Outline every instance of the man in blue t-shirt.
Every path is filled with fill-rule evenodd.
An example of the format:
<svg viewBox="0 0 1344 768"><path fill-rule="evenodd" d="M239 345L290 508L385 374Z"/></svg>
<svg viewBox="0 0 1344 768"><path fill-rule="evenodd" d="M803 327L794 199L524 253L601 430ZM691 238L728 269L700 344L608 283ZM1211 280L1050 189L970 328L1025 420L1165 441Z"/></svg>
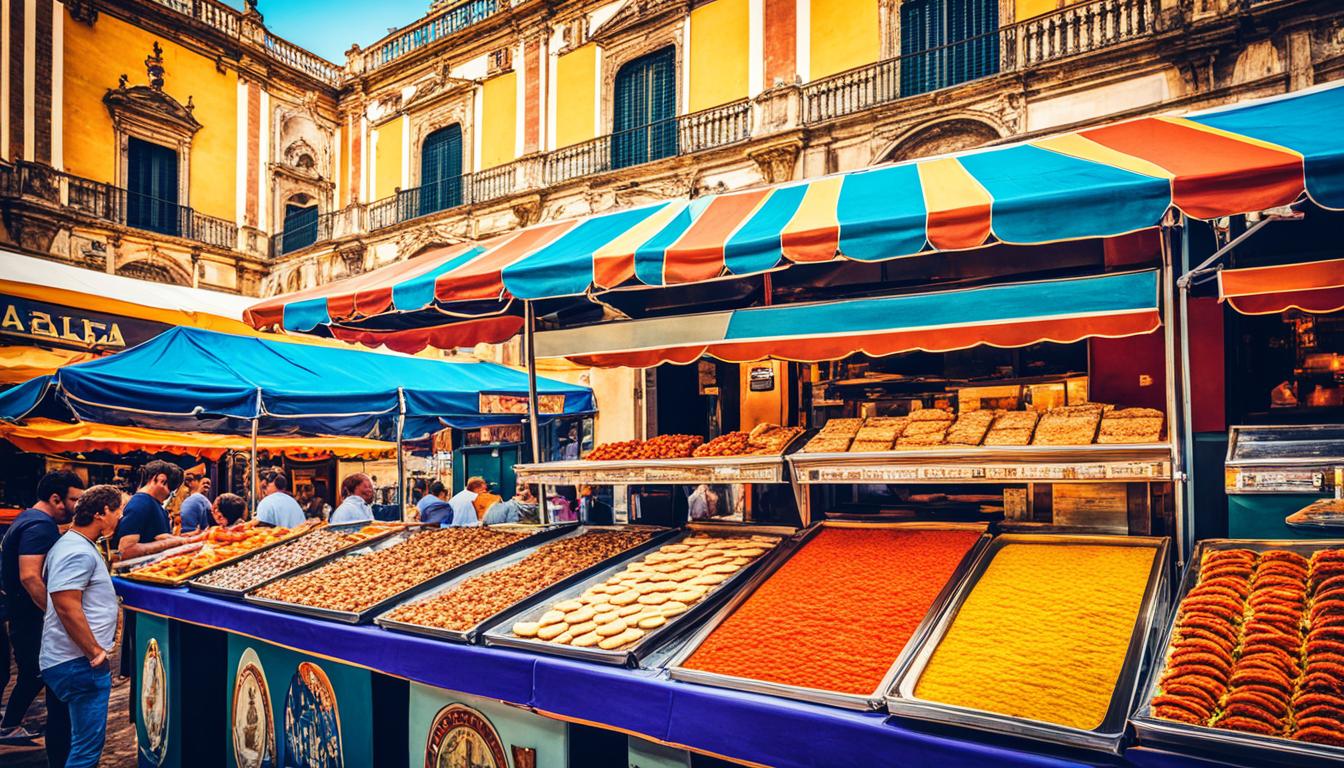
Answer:
<svg viewBox="0 0 1344 768"><path fill-rule="evenodd" d="M182 502L180 508L180 517L181 521L180 532L184 535L198 530L202 530L212 525L212 504L208 496L210 489L210 479L197 474L188 474L185 479L189 494Z"/></svg>
<svg viewBox="0 0 1344 768"><path fill-rule="evenodd" d="M162 505L182 481L182 469L169 462L155 459L140 468L140 488L126 504L113 539L122 559L127 560L152 554L183 544L186 540L172 534L167 512Z"/></svg>
<svg viewBox="0 0 1344 768"><path fill-rule="evenodd" d="M261 524L292 529L304 523L306 517L302 508L289 492L289 481L287 475L280 471L267 471L261 478L261 498L256 507L255 518Z"/></svg>
<svg viewBox="0 0 1344 768"><path fill-rule="evenodd" d="M58 526L69 522L85 484L71 471L47 472L38 482L36 504L18 516L0 541L0 579L4 592L9 635L18 675L0 723L0 741L27 740L36 736L21 726L30 705L42 688L38 664L43 619L47 598L43 569L45 557L61 535ZM0 663L10 664L6 657Z"/></svg>

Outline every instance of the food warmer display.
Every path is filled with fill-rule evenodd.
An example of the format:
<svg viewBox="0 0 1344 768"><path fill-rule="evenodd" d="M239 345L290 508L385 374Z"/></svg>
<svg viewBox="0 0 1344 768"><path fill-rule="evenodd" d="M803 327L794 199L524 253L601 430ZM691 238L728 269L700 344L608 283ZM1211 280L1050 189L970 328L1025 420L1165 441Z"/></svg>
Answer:
<svg viewBox="0 0 1344 768"><path fill-rule="evenodd" d="M651 526L585 526L573 527L563 535L494 559L423 593L419 593L377 617L374 621L384 628L462 642L476 642L483 631L520 605L531 605L568 586L612 562L634 553L645 551L676 535L674 530Z"/></svg>
<svg viewBox="0 0 1344 768"><path fill-rule="evenodd" d="M918 409L902 417L833 418L797 452L787 455L802 520L809 521L819 503L833 509L840 505L833 499L819 501L818 493L835 486L941 486L953 488L950 493L929 494L955 501L966 499L1000 515L1007 525L1023 529L1079 530L1146 535L1163 529L1171 515L1172 445L1164 440L1165 420L1160 411L1086 402L1040 410L963 409L958 415L941 408Z"/></svg>
<svg viewBox="0 0 1344 768"><path fill-rule="evenodd" d="M1145 659L1149 658L1166 611L1169 588L1169 538L1145 537L1005 534L995 538L967 576L967 581L942 614L887 698L887 708L893 715L1101 751L1120 752Z"/></svg>
<svg viewBox="0 0 1344 768"><path fill-rule="evenodd" d="M1181 585L1179 599L1143 698L1132 718L1140 743L1261 765L1302 766L1344 762L1344 540L1248 540L1214 539L1198 542Z"/></svg>
<svg viewBox="0 0 1344 768"><path fill-rule="evenodd" d="M1321 536L1339 538L1344 537L1344 507L1332 514L1328 506L1344 487L1344 424L1323 425L1237 426L1230 427L1225 477L1229 514L1228 534L1233 538L1268 539ZM1305 514L1290 521L1290 517L1315 504L1322 514Z"/></svg>
<svg viewBox="0 0 1344 768"><path fill-rule="evenodd" d="M783 454L800 444L804 432L803 428L761 423L748 432L730 432L707 441L697 435L665 434L645 440L634 440L600 445L581 460L515 465L514 470L519 481L546 486L611 486L623 489L635 498L634 489L650 486L730 486L736 488L740 497L748 497L753 486L782 487L789 482ZM752 520L752 504L747 503L743 512L743 520ZM637 508L638 501L625 508ZM779 495L786 500L789 495L785 492ZM653 515L635 515L650 519Z"/></svg>
<svg viewBox="0 0 1344 768"><path fill-rule="evenodd" d="M861 710L883 710L886 693L991 539L984 525L971 523L880 523L828 520L812 525L737 591L688 641L667 664L673 679Z"/></svg>
<svg viewBox="0 0 1344 768"><path fill-rule="evenodd" d="M487 562L569 532L574 526L529 526L503 525L486 528L411 528L373 542L324 557L287 575L247 592L244 600L268 608L353 624L369 623L373 617L420 591L451 580Z"/></svg>
<svg viewBox="0 0 1344 768"><path fill-rule="evenodd" d="M637 666L648 655L689 628L727 597L761 565L769 561L794 529L693 524L651 551L633 554L564 589L547 593L544 600L531 601L508 615L485 634L485 643L618 665Z"/></svg>

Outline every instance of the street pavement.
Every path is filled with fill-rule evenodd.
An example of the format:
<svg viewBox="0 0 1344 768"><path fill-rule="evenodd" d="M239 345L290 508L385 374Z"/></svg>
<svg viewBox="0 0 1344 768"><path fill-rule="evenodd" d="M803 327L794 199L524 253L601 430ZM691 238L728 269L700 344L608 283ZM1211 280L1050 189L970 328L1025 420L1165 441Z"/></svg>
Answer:
<svg viewBox="0 0 1344 768"><path fill-rule="evenodd" d="M135 729L129 718L128 709L129 692L131 687L129 678L115 678L110 700L107 739L100 768L134 768L137 764L136 754L137 750ZM36 741L17 744L0 744L0 766L7 768L46 768L47 764L42 740L40 736ZM29 709L27 718L23 724L30 731L40 731L46 723L46 712L44 696L40 696ZM17 674L10 658L2 662L10 665L10 684L4 692L4 702L8 701L9 691ZM116 671L119 667L119 649L111 661L111 668Z"/></svg>

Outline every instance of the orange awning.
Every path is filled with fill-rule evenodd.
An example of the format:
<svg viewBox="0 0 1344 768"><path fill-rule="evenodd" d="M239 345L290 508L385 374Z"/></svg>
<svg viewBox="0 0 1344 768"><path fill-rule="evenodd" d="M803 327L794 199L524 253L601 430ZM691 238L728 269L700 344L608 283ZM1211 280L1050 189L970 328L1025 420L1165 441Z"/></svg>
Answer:
<svg viewBox="0 0 1344 768"><path fill-rule="evenodd" d="M1344 259L1329 260L1260 267L1221 270L1218 275L1220 300L1225 300L1238 312L1249 315L1274 314L1295 308L1309 313L1326 313L1344 310Z"/></svg>
<svg viewBox="0 0 1344 768"><path fill-rule="evenodd" d="M92 353L69 350L50 350L32 346L20 345L18 346L0 346L0 386L18 384L36 377L51 374L61 367L85 361L98 356Z"/></svg>
<svg viewBox="0 0 1344 768"><path fill-rule="evenodd" d="M86 423L69 424L45 419L32 419L22 425L0 422L0 436L25 452L46 454L93 451L124 453L139 451L154 453L163 452L218 461L228 450L245 451L250 450L250 438L243 436L157 430ZM395 444L387 442L360 438L334 437L263 437L258 437L258 451L272 455L304 460L334 457L344 459L379 459L395 456Z"/></svg>

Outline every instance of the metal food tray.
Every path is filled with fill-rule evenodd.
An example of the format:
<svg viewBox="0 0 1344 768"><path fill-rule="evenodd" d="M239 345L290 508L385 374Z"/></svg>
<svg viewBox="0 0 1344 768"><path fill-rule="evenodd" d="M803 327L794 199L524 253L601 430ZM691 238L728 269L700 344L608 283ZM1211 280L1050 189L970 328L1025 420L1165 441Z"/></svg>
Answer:
<svg viewBox="0 0 1344 768"><path fill-rule="evenodd" d="M492 626L522 606L588 578L591 574L604 569L611 563L636 553L643 553L663 544L676 535L676 530L655 526L640 525L610 526L581 525L567 533L482 565L432 589L418 594L393 606L373 620L383 628L464 643L476 643L487 627ZM432 598L454 590L469 579L513 565L533 554L542 546L561 539L575 537L591 531L616 530L651 530L655 534L643 543L607 558L553 584L541 588L520 602L508 606L466 630L455 630L390 619L389 614L404 605Z"/></svg>
<svg viewBox="0 0 1344 768"><path fill-rule="evenodd" d="M511 530L530 529L536 532L517 541L451 568L425 581L382 600L358 612L337 610L259 597L254 594L258 587L248 590L244 598L247 602L282 611L351 624L364 624L393 605L421 592L450 580L485 563L558 536L573 528L573 523L548 526L502 525L491 528ZM322 567L338 558L356 556L390 548L402 543L418 532L409 530L395 533L374 543L364 542L361 546L325 556L287 574L286 578L297 576Z"/></svg>
<svg viewBox="0 0 1344 768"><path fill-rule="evenodd" d="M1174 609L1163 634L1158 656L1152 666L1142 700L1138 704L1131 719L1140 743L1200 752L1241 763L1274 764L1300 766L1327 762L1344 763L1344 748L1165 720L1152 716L1150 703L1157 693L1177 619ZM1175 606L1179 604L1197 584L1201 561L1205 552L1232 549L1249 549L1257 552L1272 549L1284 549L1308 556L1318 550L1344 548L1344 540L1268 540L1206 539L1197 543L1184 573Z"/></svg>
<svg viewBox="0 0 1344 768"><path fill-rule="evenodd" d="M695 633L667 665L671 678L675 680L770 695L826 705L865 711L881 710L886 706L885 695L910 662L914 653L954 595L959 592L966 576L983 555L992 537L984 523L897 522L880 523L825 520L806 529L788 548L757 573ZM961 530L983 532L981 538L970 547L931 604L925 616L892 662L887 672L872 694L862 695L786 684L700 670L682 666L714 631L747 601L823 528L858 528L888 530Z"/></svg>
<svg viewBox="0 0 1344 768"><path fill-rule="evenodd" d="M894 715L1048 742L1074 748L1120 753L1133 700L1140 686L1144 666L1152 656L1161 617L1165 616L1170 588L1169 577L1170 538L1164 537L1135 537L1106 535L1004 534L996 537L968 575L963 587L947 607L887 697L887 709ZM921 699L915 696L915 688L927 665L963 606L1000 550L1010 544L1052 544L1060 546L1097 545L1150 547L1155 551L1144 593L1130 637L1128 649L1104 719L1096 729L1088 730Z"/></svg>
<svg viewBox="0 0 1344 768"><path fill-rule="evenodd" d="M309 525L295 530L281 538L261 546L238 554L190 573L176 578L168 578L141 574L137 575L136 570L174 556L170 550L146 558L138 558L131 570L117 574L121 578L158 586L179 587L186 585L189 581L216 569L235 563L253 555L291 541L313 531L321 529L322 525Z"/></svg>
<svg viewBox="0 0 1344 768"><path fill-rule="evenodd" d="M199 579L215 568L192 577L187 583L189 590L241 600L247 592L293 574L315 561L308 562L251 585L245 589L226 588L200 583ZM425 524L408 523L362 540L350 543L320 557L327 558L344 553L349 550L375 543L400 532L429 526ZM355 523L332 525L313 529L342 532L355 532L371 524L368 520ZM242 559L253 556L270 549L269 545L246 554ZM275 547L293 541L293 536L275 543Z"/></svg>
<svg viewBox="0 0 1344 768"><path fill-rule="evenodd" d="M642 556L643 552L624 555L597 572L562 589L551 590L520 605L493 625L485 634L485 645L502 646L633 668L663 643L679 636L696 625L699 620L717 607L766 562L772 560L797 532L793 528L769 526L747 528L692 524L659 544L672 544L694 535L717 537L740 537L754 535L778 536L780 540L771 550L745 566L706 593L705 597L678 616L672 617L662 626L649 631L632 645L623 649L605 650L595 647L584 648L513 636L511 626L520 621L536 620L556 602L576 598L589 588L603 582Z"/></svg>

